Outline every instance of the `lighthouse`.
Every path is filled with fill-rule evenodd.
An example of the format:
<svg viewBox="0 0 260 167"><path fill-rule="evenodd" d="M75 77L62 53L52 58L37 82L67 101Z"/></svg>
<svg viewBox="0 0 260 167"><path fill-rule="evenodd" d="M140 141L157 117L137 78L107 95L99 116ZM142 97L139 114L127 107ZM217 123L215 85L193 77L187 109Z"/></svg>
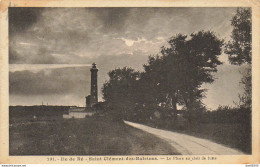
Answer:
<svg viewBox="0 0 260 167"><path fill-rule="evenodd" d="M92 68L90 69L91 73L91 86L90 95L86 97L86 108L88 107L92 107L96 104L98 103L98 98L97 83L97 76L98 68L97 70L96 65L94 62L92 65Z"/></svg>

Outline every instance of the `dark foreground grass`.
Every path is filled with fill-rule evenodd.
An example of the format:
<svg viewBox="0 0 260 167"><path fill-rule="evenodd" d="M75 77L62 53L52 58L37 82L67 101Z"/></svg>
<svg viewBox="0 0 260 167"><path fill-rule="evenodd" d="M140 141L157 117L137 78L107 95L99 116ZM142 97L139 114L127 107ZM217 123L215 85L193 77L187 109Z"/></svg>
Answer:
<svg viewBox="0 0 260 167"><path fill-rule="evenodd" d="M157 120L156 122L147 122L146 124L150 126L159 128L173 131L190 135L197 137L208 139L217 143L225 145L231 148L233 148L241 151L245 153L246 154L250 154L252 153L251 138L251 126L246 124L238 123L229 124L221 123L202 123L194 124L191 126L185 126L179 127L175 125L173 121L169 121L166 123L167 121L161 121L161 122Z"/></svg>
<svg viewBox="0 0 260 167"><path fill-rule="evenodd" d="M114 122L104 118L95 118L95 117L78 120L36 121L37 122L21 121L10 124L10 155L166 155L175 155L179 153L166 142L152 135L137 129L131 127L121 122Z"/></svg>
<svg viewBox="0 0 260 167"><path fill-rule="evenodd" d="M223 144L227 146L241 151L245 153L246 154L251 154L251 136L250 129L244 127L246 126L238 123L236 124L200 124L197 126L191 127L189 128L185 131L184 132L191 135L196 136L214 141L220 144Z"/></svg>

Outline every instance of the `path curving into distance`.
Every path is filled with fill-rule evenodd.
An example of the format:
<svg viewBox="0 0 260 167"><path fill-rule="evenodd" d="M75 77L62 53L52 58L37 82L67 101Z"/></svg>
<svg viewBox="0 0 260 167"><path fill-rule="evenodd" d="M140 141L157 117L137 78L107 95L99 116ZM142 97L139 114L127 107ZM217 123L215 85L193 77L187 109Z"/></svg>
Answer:
<svg viewBox="0 0 260 167"><path fill-rule="evenodd" d="M239 155L244 154L243 152L236 150L220 144L215 143L209 140L191 136L184 134L165 130L153 128L145 125L140 124L127 121L124 121L126 124L131 126L137 128L154 135L169 142L180 154L185 155Z"/></svg>

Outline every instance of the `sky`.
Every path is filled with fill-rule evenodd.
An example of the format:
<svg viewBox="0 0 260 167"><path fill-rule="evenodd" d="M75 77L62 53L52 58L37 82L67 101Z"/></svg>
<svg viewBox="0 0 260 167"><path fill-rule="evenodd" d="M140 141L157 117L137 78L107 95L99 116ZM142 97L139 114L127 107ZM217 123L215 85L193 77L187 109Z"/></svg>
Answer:
<svg viewBox="0 0 260 167"><path fill-rule="evenodd" d="M161 47L166 45L168 40L173 36L180 33L188 35L201 30L207 30L214 31L218 37L228 41L232 32L231 20L236 11L236 8L9 8L9 85L10 105L38 105L42 103L52 105L75 105L84 106L85 102L85 96L90 95L90 68L92 63L95 62L99 70L98 75L98 91L99 100L102 101L102 94L101 89L103 84L108 78L107 74L110 70L126 66L131 67L139 71L143 71L143 64L147 63L148 55L155 55L159 53ZM242 76L240 72L247 68L244 66L237 66L229 64L227 55L223 54L218 58L224 63L218 67L218 72L214 74L216 81L212 84L204 84L203 87L208 89L207 96L203 101L206 106L210 109L214 109L221 105L234 105L238 100L238 94L243 92L243 87L239 83Z"/></svg>

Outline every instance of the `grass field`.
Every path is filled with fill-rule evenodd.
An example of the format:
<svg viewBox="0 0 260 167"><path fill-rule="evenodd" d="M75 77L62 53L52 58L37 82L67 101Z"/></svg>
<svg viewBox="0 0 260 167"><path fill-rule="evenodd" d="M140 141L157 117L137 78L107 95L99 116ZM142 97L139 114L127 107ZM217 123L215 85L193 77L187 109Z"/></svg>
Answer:
<svg viewBox="0 0 260 167"><path fill-rule="evenodd" d="M10 155L166 155L175 155L179 153L166 142L154 136L137 129L131 127L121 122L114 122L104 118L97 118L93 117L79 120L75 120L43 121L21 121L10 123Z"/></svg>

